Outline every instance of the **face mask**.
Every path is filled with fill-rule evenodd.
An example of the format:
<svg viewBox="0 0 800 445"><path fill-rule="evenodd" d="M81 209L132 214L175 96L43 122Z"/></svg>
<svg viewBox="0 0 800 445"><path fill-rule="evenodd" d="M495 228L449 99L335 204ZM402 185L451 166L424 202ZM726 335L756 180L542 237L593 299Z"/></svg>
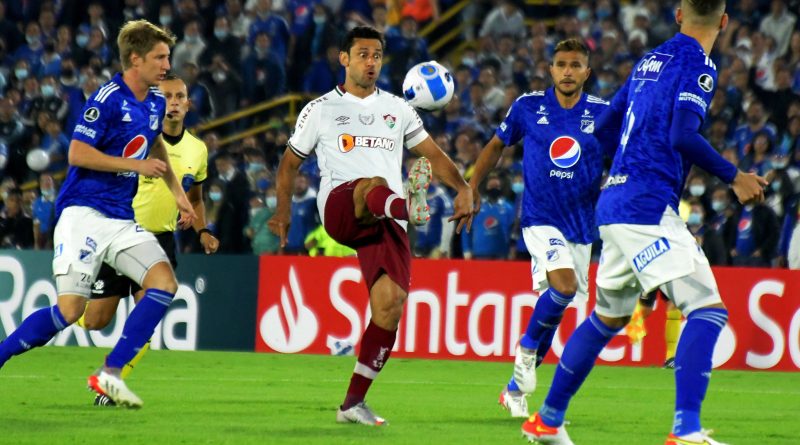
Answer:
<svg viewBox="0 0 800 445"><path fill-rule="evenodd" d="M247 164L247 170L250 172L257 172L263 170L265 167L264 163L252 162Z"/></svg>
<svg viewBox="0 0 800 445"><path fill-rule="evenodd" d="M228 182L235 176L235 169L232 169L225 173L220 172L220 177L223 181Z"/></svg>
<svg viewBox="0 0 800 445"><path fill-rule="evenodd" d="M488 189L487 188L486 193L490 200L498 200L500 197L501 193L500 189L492 188L493 189Z"/></svg>
<svg viewBox="0 0 800 445"><path fill-rule="evenodd" d="M185 38L186 43L191 44L197 44L199 41L199 37L197 36L190 36L186 35Z"/></svg>
<svg viewBox="0 0 800 445"><path fill-rule="evenodd" d="M55 88L51 85L42 85L41 88L41 93L43 97L48 98L53 97L55 94Z"/></svg>
<svg viewBox="0 0 800 445"><path fill-rule="evenodd" d="M463 64L469 67L474 67L475 65L475 59L470 57L465 57L463 58L462 59L462 64Z"/></svg>
<svg viewBox="0 0 800 445"><path fill-rule="evenodd" d="M590 18L591 14L590 10L584 9L579 9L577 12L576 16L579 21L586 21Z"/></svg>
<svg viewBox="0 0 800 445"><path fill-rule="evenodd" d="M227 76L226 72L221 70L218 70L213 72L212 76L215 82L220 83L224 82L226 80Z"/></svg>
<svg viewBox="0 0 800 445"><path fill-rule="evenodd" d="M52 201L53 198L55 194L55 190L53 189L42 189L41 191L42 197L46 199L47 200Z"/></svg>
<svg viewBox="0 0 800 445"><path fill-rule="evenodd" d="M223 29L215 29L214 32L215 37L219 40L224 40L228 35L228 31Z"/></svg>
<svg viewBox="0 0 800 445"><path fill-rule="evenodd" d="M705 189L706 189L704 185L693 185L689 186L689 191L692 196L697 197L701 196L705 193Z"/></svg>
<svg viewBox="0 0 800 445"><path fill-rule="evenodd" d="M611 15L611 11L610 10L605 8L601 8L596 11L597 16L598 20L602 20L610 16Z"/></svg>
<svg viewBox="0 0 800 445"><path fill-rule="evenodd" d="M265 201L266 205L268 208L273 209L277 206L277 197L275 196L268 196L270 197L266 197Z"/></svg>
<svg viewBox="0 0 800 445"><path fill-rule="evenodd" d="M84 34L80 34L76 36L76 43L79 47L83 48L87 45L89 40L89 36Z"/></svg>
<svg viewBox="0 0 800 445"><path fill-rule="evenodd" d="M597 85L600 90L605 90L610 88L612 83L604 79L598 79L597 81Z"/></svg>
<svg viewBox="0 0 800 445"><path fill-rule="evenodd" d="M159 21L162 26L167 26L171 24L172 20L172 16L168 15L160 15L159 17Z"/></svg>
<svg viewBox="0 0 800 445"><path fill-rule="evenodd" d="M222 193L217 191L211 191L213 192L209 192L209 198L212 200L210 201L216 202L220 201L222 197Z"/></svg>
<svg viewBox="0 0 800 445"><path fill-rule="evenodd" d="M24 68L19 68L14 70L14 72L17 79L22 80L26 79L28 76L28 70Z"/></svg>
<svg viewBox="0 0 800 445"><path fill-rule="evenodd" d="M262 48L256 48L255 51L257 55L258 58L264 58L267 54L267 50L266 50Z"/></svg>
<svg viewBox="0 0 800 445"><path fill-rule="evenodd" d="M714 211L718 213L724 210L727 206L725 202L716 200L711 202L711 206Z"/></svg>
<svg viewBox="0 0 800 445"><path fill-rule="evenodd" d="M316 25L323 25L326 21L327 20L326 16L322 15L323 16L316 16L316 14L313 18L313 20Z"/></svg>
<svg viewBox="0 0 800 445"><path fill-rule="evenodd" d="M782 160L778 161L772 161L771 164L773 168L774 169L778 169L778 170L786 168L788 164L788 160Z"/></svg>
<svg viewBox="0 0 800 445"><path fill-rule="evenodd" d="M257 208L253 208L250 210L250 214L251 218L255 217L255 215L262 209L259 207L255 207Z"/></svg>
<svg viewBox="0 0 800 445"><path fill-rule="evenodd" d="M522 193L524 189L524 183L522 182L513 182L511 186L513 193L518 194Z"/></svg>
<svg viewBox="0 0 800 445"><path fill-rule="evenodd" d="M38 46L40 42L40 38L36 36L26 36L26 40L29 46Z"/></svg>
<svg viewBox="0 0 800 445"><path fill-rule="evenodd" d="M773 191L775 192L779 192L781 188L782 184L782 181L780 180L774 180L770 185Z"/></svg>
<svg viewBox="0 0 800 445"><path fill-rule="evenodd" d="M271 185L269 180L265 178L261 178L263 179L259 179L256 183L257 188L261 191L266 191L269 187Z"/></svg>
<svg viewBox="0 0 800 445"><path fill-rule="evenodd" d="M690 213L687 219L687 224L692 225L700 225L702 222L702 218L701 214L695 212L691 212L693 213Z"/></svg>

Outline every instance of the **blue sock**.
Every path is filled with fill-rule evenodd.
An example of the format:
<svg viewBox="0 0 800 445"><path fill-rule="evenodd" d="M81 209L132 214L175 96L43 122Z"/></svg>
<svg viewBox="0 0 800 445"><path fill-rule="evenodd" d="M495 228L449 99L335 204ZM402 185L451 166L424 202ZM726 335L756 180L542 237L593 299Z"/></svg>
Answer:
<svg viewBox="0 0 800 445"><path fill-rule="evenodd" d="M48 342L60 331L64 329L69 325L65 320L57 305L37 310L25 319L19 327L7 337L4 341L0 342L0 368L9 359L13 356L21 354L35 347L44 345Z"/></svg>
<svg viewBox="0 0 800 445"><path fill-rule="evenodd" d="M120 339L106 359L106 366L112 368L121 368L137 355L140 349L152 336L155 328L164 316L175 294L156 289L148 289L143 297L138 303L127 319Z"/></svg>
<svg viewBox="0 0 800 445"><path fill-rule="evenodd" d="M680 338L675 359L676 402L673 428L672 432L676 435L681 436L701 431L700 414L701 406L709 384L713 351L717 340L728 319L728 313L726 309L708 308L694 310L687 318L687 322Z"/></svg>
<svg viewBox="0 0 800 445"><path fill-rule="evenodd" d="M513 375L507 385L507 390L510 391L520 391L520 390L513 377Z"/></svg>
<svg viewBox="0 0 800 445"><path fill-rule="evenodd" d="M599 354L608 343L620 330L611 328L604 324L593 311L590 317L579 326L569 339L555 373L551 387L539 414L543 422L548 426L557 427L563 424L566 410L570 401L592 369Z"/></svg>
<svg viewBox="0 0 800 445"><path fill-rule="evenodd" d="M574 297L574 294L570 295L563 295L554 289L549 288L540 296L535 306L534 311L529 321L525 333L520 341L520 346L533 350L537 350L537 355L543 358L549 349L554 333L561 319L566 308ZM541 349L540 345L544 347L543 337L549 335L549 337L545 337L546 343L546 347Z"/></svg>

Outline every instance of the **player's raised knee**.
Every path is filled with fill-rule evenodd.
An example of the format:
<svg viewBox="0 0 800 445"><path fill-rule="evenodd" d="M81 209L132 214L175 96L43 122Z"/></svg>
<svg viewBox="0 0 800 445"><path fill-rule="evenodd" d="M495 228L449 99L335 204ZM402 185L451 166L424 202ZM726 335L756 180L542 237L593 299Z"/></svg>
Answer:
<svg viewBox="0 0 800 445"><path fill-rule="evenodd" d="M85 300L82 298L66 300L60 299L58 303L58 308L65 321L70 325L78 321L83 314L86 306Z"/></svg>
<svg viewBox="0 0 800 445"><path fill-rule="evenodd" d="M158 289L173 294L177 292L178 285L174 273L168 263L164 262L160 262L155 265L148 271L142 284L143 289Z"/></svg>

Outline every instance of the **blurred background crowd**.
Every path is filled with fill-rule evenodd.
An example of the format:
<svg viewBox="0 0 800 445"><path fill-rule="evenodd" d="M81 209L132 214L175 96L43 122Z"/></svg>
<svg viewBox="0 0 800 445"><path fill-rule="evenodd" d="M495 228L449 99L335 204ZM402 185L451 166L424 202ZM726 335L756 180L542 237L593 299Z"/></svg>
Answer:
<svg viewBox="0 0 800 445"><path fill-rule="evenodd" d="M0 228L0 247L51 249L55 198L67 164L66 157L73 126L88 96L120 69L115 42L117 30L125 20L145 18L170 30L179 38L171 56L172 70L186 81L193 105L185 126L196 129L209 149L209 179L205 184L207 218L225 253L349 255L353 253L334 244L320 228L315 198L320 172L313 157L305 162L294 185L291 232L285 250L265 226L275 206L274 174L296 117L284 105L204 131L202 125L243 109L293 93L304 93L306 100L326 92L342 81L344 73L338 63L338 40L351 27L366 23L386 33L386 56L379 87L399 95L405 71L419 62L436 59L451 69L456 81L456 96L442 112L421 113L429 132L469 179L476 157L519 94L550 87L548 67L554 45L563 38L582 38L592 50L590 63L593 73L584 89L609 100L642 55L676 33L673 3L654 0L608 1L482 0L188 0L158 1L6 0L0 3ZM718 68L717 89L704 124L705 135L725 159L771 180L765 204L740 207L724 185L701 170L692 171L679 210L713 264L784 267L793 230L797 224L800 189L800 29L798 0L729 0L730 25L721 35L711 56ZM452 192L434 182L431 187L432 222L411 233L413 250L418 257L482 258L487 259L528 258L518 227L522 179L521 146L507 148L498 168L480 189L484 202L469 234L457 234L446 220L452 211ZM193 233L178 233L183 252L199 251ZM457 44L439 45L435 41L456 30ZM264 130L241 137L228 137L258 125Z"/></svg>

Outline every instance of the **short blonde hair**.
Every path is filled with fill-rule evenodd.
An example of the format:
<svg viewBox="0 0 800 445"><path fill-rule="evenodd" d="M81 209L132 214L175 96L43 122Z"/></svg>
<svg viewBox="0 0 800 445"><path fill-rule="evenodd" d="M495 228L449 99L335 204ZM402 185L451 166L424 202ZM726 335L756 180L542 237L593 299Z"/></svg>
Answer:
<svg viewBox="0 0 800 445"><path fill-rule="evenodd" d="M158 27L146 20L136 20L125 23L120 30L117 40L117 45L119 49L121 65L124 71L131 67L131 63L130 58L133 53L143 57L154 48L157 43L161 42L165 43L170 47L174 46L176 39L173 34Z"/></svg>

